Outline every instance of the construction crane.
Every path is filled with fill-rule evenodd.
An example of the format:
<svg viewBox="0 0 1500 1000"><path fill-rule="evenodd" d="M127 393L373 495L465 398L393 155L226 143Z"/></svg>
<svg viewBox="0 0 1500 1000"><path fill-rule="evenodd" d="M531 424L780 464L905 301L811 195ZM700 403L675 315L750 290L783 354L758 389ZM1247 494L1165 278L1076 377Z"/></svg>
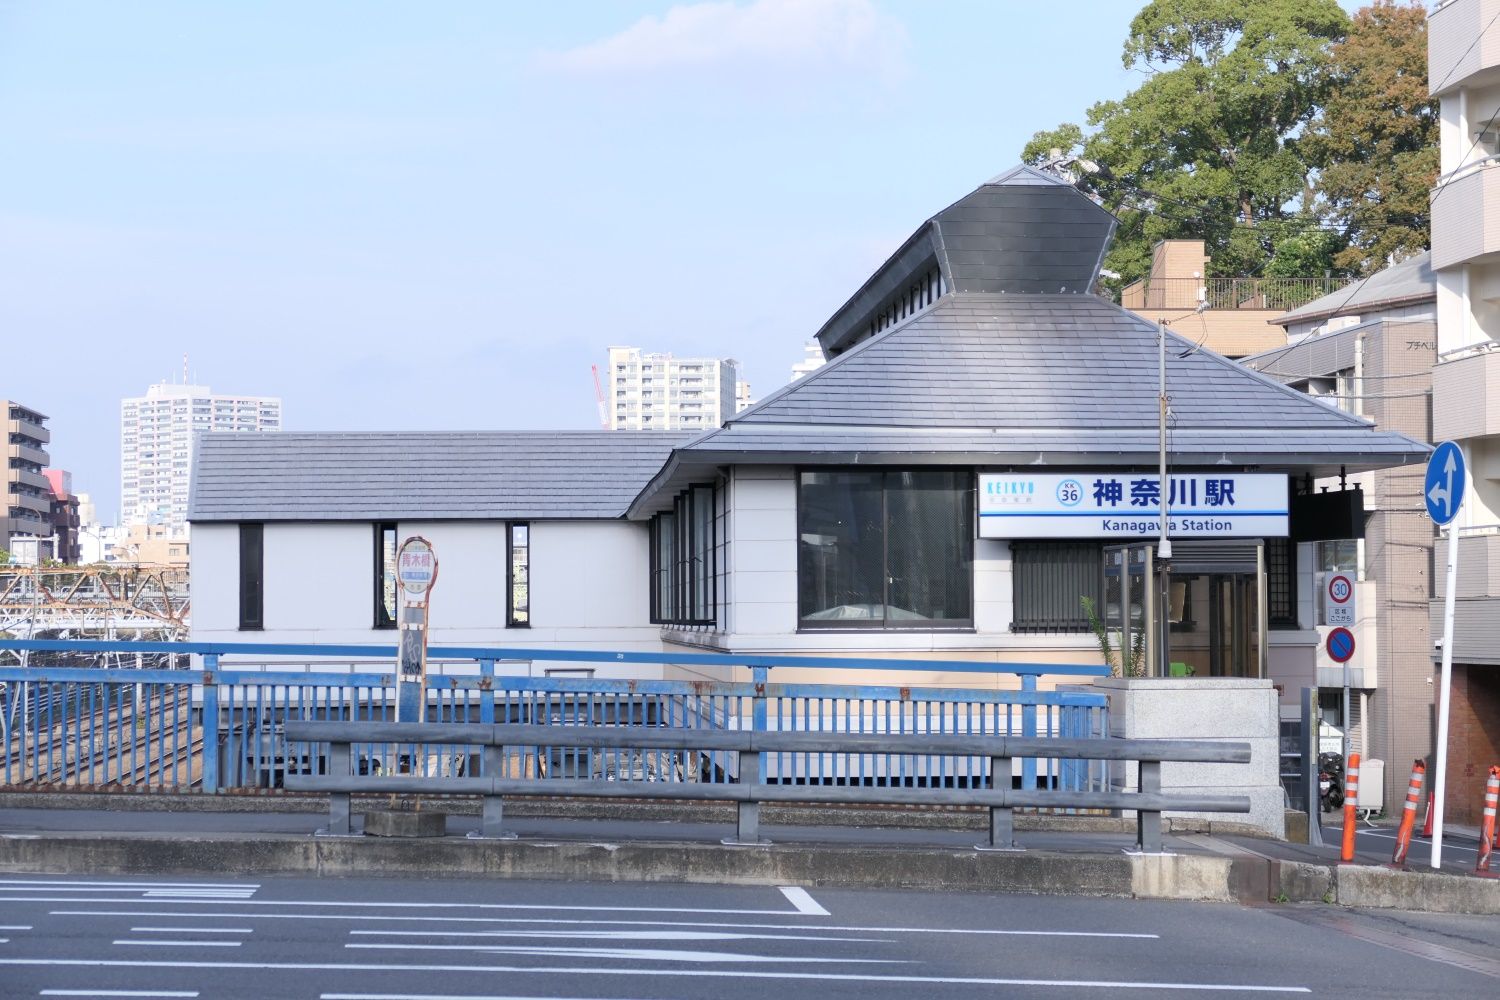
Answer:
<svg viewBox="0 0 1500 1000"><path fill-rule="evenodd" d="M607 402L597 365L592 365L592 370L596 394L598 412L601 428L605 430L611 429L607 409Z"/></svg>

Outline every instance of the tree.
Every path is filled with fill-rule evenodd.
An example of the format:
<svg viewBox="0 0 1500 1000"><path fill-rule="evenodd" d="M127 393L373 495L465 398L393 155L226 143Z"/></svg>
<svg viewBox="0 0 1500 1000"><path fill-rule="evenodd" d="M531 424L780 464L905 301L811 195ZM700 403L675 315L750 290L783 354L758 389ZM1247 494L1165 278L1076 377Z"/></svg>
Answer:
<svg viewBox="0 0 1500 1000"><path fill-rule="evenodd" d="M1071 123L1035 135L1022 153L1026 162L1037 163L1054 147L1083 156L1102 169L1090 178L1093 188L1122 220L1106 265L1129 281L1148 273L1152 245L1167 238L1204 238L1212 258L1211 271L1220 275L1259 275L1273 253L1276 237L1309 228L1310 221L1288 207L1307 194L1309 167L1298 138L1327 96L1329 50L1347 31L1348 19L1335 0L1153 0L1134 17L1122 56L1124 66L1146 72L1146 82L1120 100L1096 103L1086 114L1091 133Z"/></svg>
<svg viewBox="0 0 1500 1000"><path fill-rule="evenodd" d="M1391 260L1411 256L1430 247L1429 193L1438 172L1438 103L1428 98L1426 13L1421 4L1378 0L1356 12L1346 39L1331 48L1330 89L1322 111L1310 125L1303 145L1318 172L1316 188L1326 218L1348 234L1347 245L1333 257L1337 266L1362 275L1381 269Z"/></svg>

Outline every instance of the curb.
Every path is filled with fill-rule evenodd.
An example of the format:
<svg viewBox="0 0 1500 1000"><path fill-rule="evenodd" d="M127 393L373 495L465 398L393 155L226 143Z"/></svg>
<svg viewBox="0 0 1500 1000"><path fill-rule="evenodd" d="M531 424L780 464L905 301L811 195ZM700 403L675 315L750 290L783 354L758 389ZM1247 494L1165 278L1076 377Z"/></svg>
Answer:
<svg viewBox="0 0 1500 1000"><path fill-rule="evenodd" d="M0 835L0 871L11 873L92 873L116 875L146 875L231 872L243 875L497 877L634 882L663 882L825 886L891 889L932 889L1033 894L1232 901L1229 858L1194 855L1077 855L1033 851L1014 853L932 849L774 845L758 848L739 848L693 842L614 843L558 841L489 841L455 837L417 841L362 837L323 838L295 835L162 837L154 835Z"/></svg>

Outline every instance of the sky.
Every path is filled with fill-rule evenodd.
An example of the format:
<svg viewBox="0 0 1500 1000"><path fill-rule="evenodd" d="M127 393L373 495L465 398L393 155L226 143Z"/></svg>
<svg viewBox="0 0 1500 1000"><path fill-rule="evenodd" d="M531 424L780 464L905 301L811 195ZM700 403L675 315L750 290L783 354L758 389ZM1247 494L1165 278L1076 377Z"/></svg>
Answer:
<svg viewBox="0 0 1500 1000"><path fill-rule="evenodd" d="M815 331L925 218L1014 163L1028 138L1139 82L1119 59L1134 1L1075 0L1059 5L986 0L717 0L702 3L299 0L241 3L0 0L0 393L48 414L54 461L111 521L119 505L119 400L184 375L219 392L283 396L288 431L597 428L592 371L610 344L738 359L757 399L783 385Z"/></svg>

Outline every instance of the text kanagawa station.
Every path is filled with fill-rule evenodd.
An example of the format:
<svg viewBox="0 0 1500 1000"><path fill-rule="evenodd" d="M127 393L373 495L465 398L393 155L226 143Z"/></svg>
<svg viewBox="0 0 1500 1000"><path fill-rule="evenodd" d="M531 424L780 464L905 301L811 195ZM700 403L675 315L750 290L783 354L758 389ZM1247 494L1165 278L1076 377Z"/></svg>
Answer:
<svg viewBox="0 0 1500 1000"><path fill-rule="evenodd" d="M1078 472L1055 474L983 473L979 477L979 536L1002 538L1126 538L1154 536L1160 531L1161 483L1157 475L1141 473ZM1288 484L1286 475L1254 473L1177 474L1168 477L1168 528L1173 537L1282 537L1288 534Z"/></svg>

